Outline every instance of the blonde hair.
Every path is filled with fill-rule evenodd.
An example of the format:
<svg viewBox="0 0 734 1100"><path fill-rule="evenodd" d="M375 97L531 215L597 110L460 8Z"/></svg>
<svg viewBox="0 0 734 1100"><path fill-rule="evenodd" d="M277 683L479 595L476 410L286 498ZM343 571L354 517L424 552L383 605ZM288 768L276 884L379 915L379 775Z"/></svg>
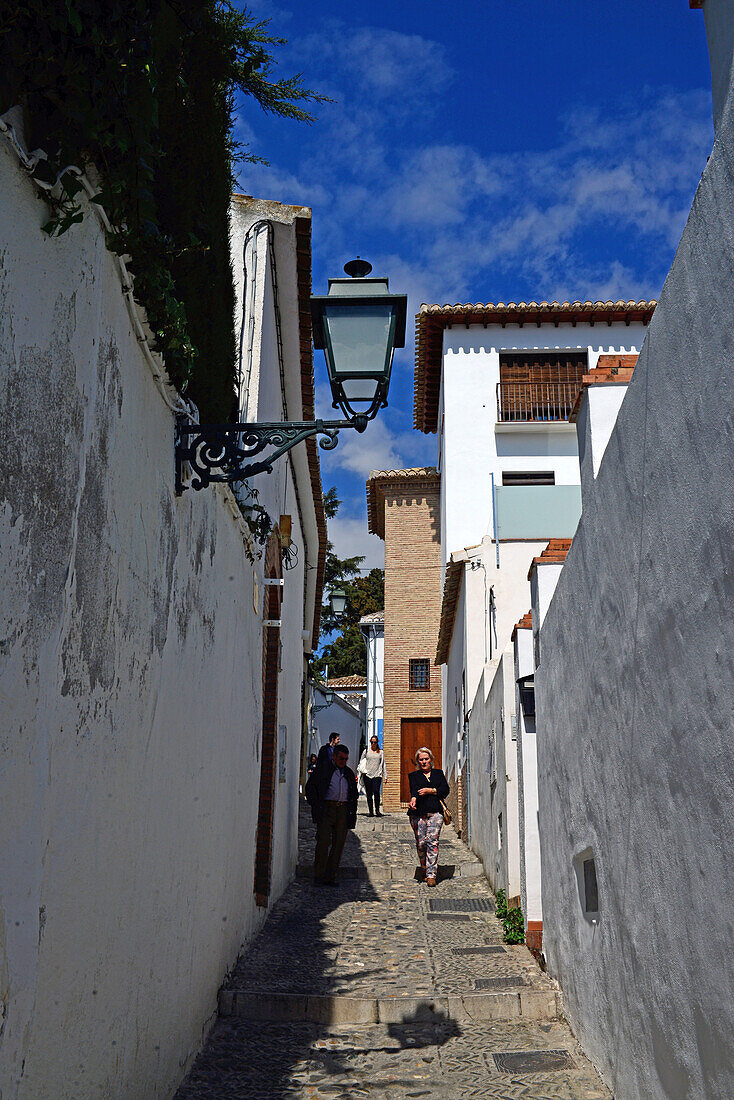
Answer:
<svg viewBox="0 0 734 1100"><path fill-rule="evenodd" d="M413 760L416 766L420 767L418 760L419 755L424 753L428 755L431 761L432 766L435 762L434 755L429 748L425 746L418 749L414 755Z"/></svg>

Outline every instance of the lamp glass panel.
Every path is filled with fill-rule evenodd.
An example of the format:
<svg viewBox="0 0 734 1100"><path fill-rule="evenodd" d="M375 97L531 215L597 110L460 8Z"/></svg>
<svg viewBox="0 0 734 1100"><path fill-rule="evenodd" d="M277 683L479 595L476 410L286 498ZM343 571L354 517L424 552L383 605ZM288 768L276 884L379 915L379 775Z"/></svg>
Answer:
<svg viewBox="0 0 734 1100"><path fill-rule="evenodd" d="M339 615L343 614L346 608L346 597L343 593L337 594L336 593L331 595L330 601L332 606L332 610L335 615Z"/></svg>
<svg viewBox="0 0 734 1100"><path fill-rule="evenodd" d="M389 341L392 306L388 303L372 303L366 302L357 304L328 303L324 307L324 323L328 330L334 362L329 364L337 380L342 375L356 372L373 373L380 377L384 376Z"/></svg>
<svg viewBox="0 0 734 1100"><path fill-rule="evenodd" d="M343 390L346 398L349 402L360 401L367 401L371 402L374 398L379 384L378 380L374 378L347 378L342 381Z"/></svg>

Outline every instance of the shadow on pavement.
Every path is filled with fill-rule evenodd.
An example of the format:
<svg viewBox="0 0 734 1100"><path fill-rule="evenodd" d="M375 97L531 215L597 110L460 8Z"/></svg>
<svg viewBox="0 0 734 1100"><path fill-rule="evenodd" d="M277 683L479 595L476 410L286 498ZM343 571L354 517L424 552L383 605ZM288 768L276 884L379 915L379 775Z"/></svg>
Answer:
<svg viewBox="0 0 734 1100"><path fill-rule="evenodd" d="M403 1078L404 1052L439 1046L461 1033L457 1024L432 1008L429 1001L418 1003L411 997L412 1010L400 1021L383 1025L345 1025L311 1023L285 1018L274 1022L234 1016L219 1018L174 1100L276 1100L297 1095L311 1095L307 1089L323 1089L332 1096L386 1096L379 1066L385 1064L389 1088L415 1087L415 1072ZM267 998L269 994L339 994L341 980L352 976L339 960L343 928L351 903L379 900L379 894L367 878L344 877L337 889L316 888L309 879L295 879L274 906L261 932L240 958L222 990L241 991ZM299 823L299 863L312 858L315 835L308 808L302 804ZM343 864L348 868L365 868L359 836L352 830L346 843ZM364 978L380 973L378 944L357 975ZM374 996L355 992L349 996Z"/></svg>

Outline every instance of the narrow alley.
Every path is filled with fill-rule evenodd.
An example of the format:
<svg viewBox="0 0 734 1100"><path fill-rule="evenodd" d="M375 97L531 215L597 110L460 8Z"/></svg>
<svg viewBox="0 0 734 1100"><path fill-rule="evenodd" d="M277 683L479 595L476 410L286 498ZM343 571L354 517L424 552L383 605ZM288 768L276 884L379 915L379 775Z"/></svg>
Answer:
<svg viewBox="0 0 734 1100"><path fill-rule="evenodd" d="M338 889L315 889L310 877L314 830L306 807L301 807L298 876L274 908L261 934L239 961L220 995L219 1018L202 1053L176 1095L176 1100L273 1100L283 1097L326 1098L491 1098L541 1100L601 1100L610 1096L563 1021L558 992L524 946L504 946L490 889L479 864L450 828L442 830L439 887L430 891L417 880L413 835L403 813L375 820L360 811L356 830L349 834Z"/></svg>

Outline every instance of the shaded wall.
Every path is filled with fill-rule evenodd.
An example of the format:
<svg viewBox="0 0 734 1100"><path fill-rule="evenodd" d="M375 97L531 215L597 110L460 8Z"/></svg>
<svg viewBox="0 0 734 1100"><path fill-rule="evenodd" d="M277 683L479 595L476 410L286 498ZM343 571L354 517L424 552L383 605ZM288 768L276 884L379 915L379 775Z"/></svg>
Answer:
<svg viewBox="0 0 734 1100"><path fill-rule="evenodd" d="M4 140L0 142L0 412L5 434L0 459L0 698L2 702L0 798L0 1091L4 1098L171 1096L215 1011L217 988L241 946L265 920L253 896L253 858L259 781L262 693L262 567L248 559L241 526L221 489L174 495L172 392L156 385L127 312L117 268L93 214L57 241L40 232L48 213ZM276 782L272 898L282 890L295 866L303 643L303 577L296 571L287 577L282 612L283 667L278 698L279 754L284 754L284 782ZM276 516L280 503L274 478L261 499Z"/></svg>
<svg viewBox="0 0 734 1100"><path fill-rule="evenodd" d="M544 940L550 971L561 981L569 1020L619 1100L723 1098L734 1096L734 963L731 950L734 901L734 615L734 481L732 476L734 385L731 304L734 293L734 133L731 112L719 119L718 136L593 489L584 499L582 519L541 632L541 657L537 680ZM599 890L598 923L586 912L577 863L584 852L594 856Z"/></svg>

